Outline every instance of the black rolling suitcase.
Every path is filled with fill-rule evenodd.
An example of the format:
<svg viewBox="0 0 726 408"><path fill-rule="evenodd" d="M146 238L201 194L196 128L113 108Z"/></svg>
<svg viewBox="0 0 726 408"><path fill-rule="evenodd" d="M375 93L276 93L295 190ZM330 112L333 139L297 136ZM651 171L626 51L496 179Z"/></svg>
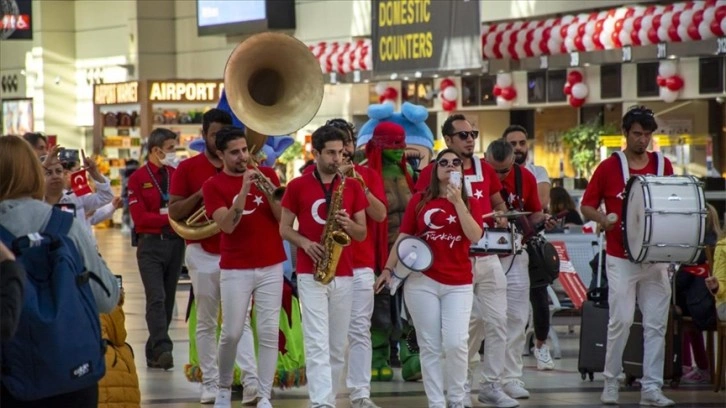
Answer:
<svg viewBox="0 0 726 408"><path fill-rule="evenodd" d="M583 380L587 377L592 381L595 372L603 372L605 361L609 315L609 311L607 295L607 288L601 288L603 269L603 262L599 262L597 269L597 287L588 291L588 300L583 303L581 312L580 341L578 364L578 368ZM602 232L593 244L598 246L597 254L602 254L603 242Z"/></svg>
<svg viewBox="0 0 726 408"><path fill-rule="evenodd" d="M681 352L683 325L681 310L675 304L671 303L670 307L666 332L665 337L665 352L663 378L670 381L671 388L677 388L680 383L682 375L682 352ZM639 309L636 308L633 325L631 327L627 343L623 355L623 370L626 376L625 384L631 387L635 380L643 377L644 339L644 335L642 321L642 315ZM675 294L671 297L675 300Z"/></svg>

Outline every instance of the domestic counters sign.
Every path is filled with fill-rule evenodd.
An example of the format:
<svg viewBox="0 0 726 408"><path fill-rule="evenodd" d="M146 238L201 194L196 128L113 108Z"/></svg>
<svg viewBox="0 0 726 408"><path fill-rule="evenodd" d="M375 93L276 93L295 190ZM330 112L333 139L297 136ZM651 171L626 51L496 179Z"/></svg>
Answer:
<svg viewBox="0 0 726 408"><path fill-rule="evenodd" d="M385 74L397 72L424 71L477 68L481 65L479 33L480 29L479 0L372 0L372 27L374 70L375 74Z"/></svg>

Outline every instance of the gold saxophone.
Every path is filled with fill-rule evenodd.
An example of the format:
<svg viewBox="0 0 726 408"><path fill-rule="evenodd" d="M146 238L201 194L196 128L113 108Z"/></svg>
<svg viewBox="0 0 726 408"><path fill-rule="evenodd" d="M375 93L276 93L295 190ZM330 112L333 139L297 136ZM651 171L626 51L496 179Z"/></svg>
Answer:
<svg viewBox="0 0 726 408"><path fill-rule="evenodd" d="M314 279L323 284L329 284L335 277L337 266L344 247L350 245L351 239L349 235L344 232L338 223L335 216L338 211L342 209L343 199L343 194L346 178L342 175L342 181L334 193L328 211L326 222L321 240L321 244L324 248L324 254L322 260L316 264L314 275Z"/></svg>

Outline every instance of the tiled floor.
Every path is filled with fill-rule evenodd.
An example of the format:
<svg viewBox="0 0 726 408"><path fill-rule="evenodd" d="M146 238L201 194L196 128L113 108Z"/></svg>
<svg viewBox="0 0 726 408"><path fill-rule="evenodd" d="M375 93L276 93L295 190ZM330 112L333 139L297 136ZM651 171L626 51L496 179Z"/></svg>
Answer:
<svg viewBox="0 0 726 408"><path fill-rule="evenodd" d="M145 304L143 290L136 263L135 250L129 246L129 239L116 229L96 230L100 251L114 273L123 275L126 294L125 310L127 317L128 342L134 347L142 397L142 407L198 407L199 385L187 382L183 372L183 366L188 360L188 335L184 314L188 297L189 285L180 285L177 294L177 311L172 325L171 334L175 347L174 352L175 368L167 372L146 368L143 350L147 335L144 314ZM602 385L602 377L596 375L594 382L582 381L577 370L578 333L567 334L566 327L557 327L563 349L563 358L556 361L557 369L550 372L538 372L533 357L525 357L525 368L524 379L531 393L531 399L520 402L523 407L600 407L599 397ZM397 378L391 383L374 383L372 387L372 398L383 408L401 407L420 408L428 407L422 383L408 383L400 380L400 374L396 372ZM666 394L682 407L726 407L726 392L715 393L707 386L682 386L676 390L666 389ZM302 408L308 406L306 390L302 388L289 390L275 390L273 405L282 408ZM638 406L639 390L622 390L621 395L622 406ZM349 403L345 395L340 397L337 408L347 408ZM474 406L484 406L477 402Z"/></svg>

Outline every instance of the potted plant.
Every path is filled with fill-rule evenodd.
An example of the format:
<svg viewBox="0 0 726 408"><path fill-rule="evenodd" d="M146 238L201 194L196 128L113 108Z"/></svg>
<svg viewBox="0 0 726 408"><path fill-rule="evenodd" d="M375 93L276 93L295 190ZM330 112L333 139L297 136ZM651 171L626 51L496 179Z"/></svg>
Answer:
<svg viewBox="0 0 726 408"><path fill-rule="evenodd" d="M601 124L599 118L597 118L591 122L583 123L563 133L562 138L563 142L568 148L569 159L576 171L576 177L582 177L589 178L599 161L600 136L604 135L617 134L618 130L616 126L612 124Z"/></svg>

